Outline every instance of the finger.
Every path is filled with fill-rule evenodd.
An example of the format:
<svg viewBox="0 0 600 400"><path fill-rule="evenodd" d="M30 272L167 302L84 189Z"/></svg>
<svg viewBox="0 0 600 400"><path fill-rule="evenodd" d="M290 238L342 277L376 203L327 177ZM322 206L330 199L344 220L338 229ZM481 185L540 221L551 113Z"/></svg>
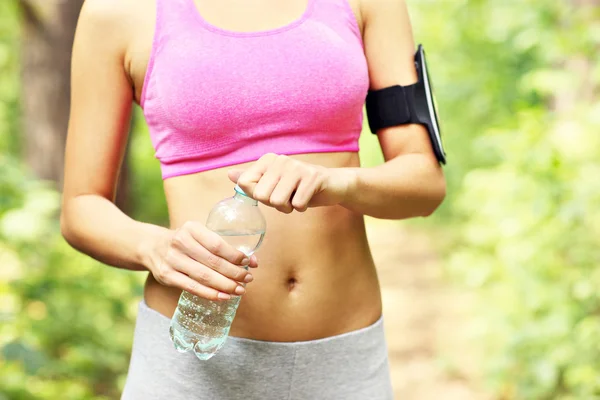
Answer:
<svg viewBox="0 0 600 400"><path fill-rule="evenodd" d="M173 269L188 276L192 279L207 287L213 288L221 292L238 295L244 293L246 289L237 289L240 287L239 283L232 280L222 275L211 268L182 254L177 255L170 260L170 264Z"/></svg>
<svg viewBox="0 0 600 400"><path fill-rule="evenodd" d="M308 207L308 205L316 190L315 184L315 180L309 177L305 177L305 178L301 180L299 184L295 194L293 196L291 204L292 204L293 208L300 212L304 212Z"/></svg>
<svg viewBox="0 0 600 400"><path fill-rule="evenodd" d="M291 202L292 196L298 185L301 179L300 175L294 172L290 172L282 177L273 191L269 200L270 204L278 210L285 213L291 213L293 209Z"/></svg>
<svg viewBox="0 0 600 400"><path fill-rule="evenodd" d="M228 177L233 183L237 183L239 178L244 171L245 170L239 169L232 169L228 171Z"/></svg>
<svg viewBox="0 0 600 400"><path fill-rule="evenodd" d="M272 153L268 153L255 162L252 166L241 174L238 178L237 183L244 191L248 195L252 198L254 198L254 189L256 185L261 179L263 175L268 169L273 162L279 157Z"/></svg>
<svg viewBox="0 0 600 400"><path fill-rule="evenodd" d="M269 201L273 191L280 181L282 172L283 172L282 167L282 159L279 159L272 163L269 167L264 173L254 188L252 197L256 200L261 202L267 205L271 205Z"/></svg>
<svg viewBox="0 0 600 400"><path fill-rule="evenodd" d="M186 229L190 234L194 241L214 255L218 256L231 263L237 265L248 265L249 259L244 253L236 249L225 241L221 236L205 227L204 225L191 222L186 224ZM187 247L192 247L198 252L200 251L197 245L187 245ZM185 234L182 240L185 241Z"/></svg>
<svg viewBox="0 0 600 400"><path fill-rule="evenodd" d="M250 262L249 267L252 268L257 268L258 266L258 261L256 256L254 255L253 254L250 258Z"/></svg>
<svg viewBox="0 0 600 400"><path fill-rule="evenodd" d="M182 232L174 245L178 251L184 254L194 260L213 269L219 273L233 280L241 282L243 281L250 282L252 278L250 280L246 280L248 275L251 274L244 268L233 264L221 257L210 252L195 240L189 232ZM250 259L247 257L243 257L247 259L240 262L250 263ZM220 236L219 239L223 240Z"/></svg>
<svg viewBox="0 0 600 400"><path fill-rule="evenodd" d="M199 297L214 301L223 300L227 300L231 298L231 295L203 285L184 274L177 272L172 274L167 285L179 288Z"/></svg>
<svg viewBox="0 0 600 400"><path fill-rule="evenodd" d="M244 267L233 264L221 257L210 252L206 249L198 245L193 251L194 254L188 254L192 259L208 267L222 275L237 282L250 282L253 277L247 278L252 275ZM244 262L250 263L250 259L246 257L248 260Z"/></svg>

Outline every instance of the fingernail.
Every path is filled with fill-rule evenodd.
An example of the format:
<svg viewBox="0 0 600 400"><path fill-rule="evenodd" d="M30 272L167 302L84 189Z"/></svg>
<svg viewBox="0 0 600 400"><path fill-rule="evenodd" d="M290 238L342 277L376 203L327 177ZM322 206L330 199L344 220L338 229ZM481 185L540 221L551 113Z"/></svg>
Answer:
<svg viewBox="0 0 600 400"><path fill-rule="evenodd" d="M244 294L246 289L241 286L237 286L235 290L235 293L239 295Z"/></svg>
<svg viewBox="0 0 600 400"><path fill-rule="evenodd" d="M231 299L231 296L228 294L222 293L218 293L218 298L223 300L227 300Z"/></svg>
<svg viewBox="0 0 600 400"><path fill-rule="evenodd" d="M242 260L241 265L245 266L250 264L250 259L247 257Z"/></svg>
<svg viewBox="0 0 600 400"><path fill-rule="evenodd" d="M245 282L249 282L253 281L253 276L251 274L247 274L244 280Z"/></svg>

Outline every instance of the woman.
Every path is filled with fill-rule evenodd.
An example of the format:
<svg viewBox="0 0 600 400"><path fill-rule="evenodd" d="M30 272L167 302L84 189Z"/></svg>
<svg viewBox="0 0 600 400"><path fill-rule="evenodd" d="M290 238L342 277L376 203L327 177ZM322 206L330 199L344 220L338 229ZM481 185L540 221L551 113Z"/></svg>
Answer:
<svg viewBox="0 0 600 400"><path fill-rule="evenodd" d="M109 0L87 0L82 10L74 44L72 71L72 105L67 145L64 196L61 223L64 237L74 248L115 267L149 272L136 326L132 358L122 399L392 399L379 284L366 238L363 215L391 219L431 215L445 195L445 182L423 127L414 125L384 129L377 133L387 162L375 168L360 168L357 142L362 124L362 109L367 90L415 82L412 33L405 4L400 0ZM132 220L118 210L113 202L133 101L142 105L161 166L170 219L170 229ZM178 354L168 339L168 327L182 290L216 301L241 293L242 299L224 349L203 363L190 354ZM267 234L258 254L249 259L203 226L209 210L219 200L232 195L233 182L260 202L267 221Z"/></svg>

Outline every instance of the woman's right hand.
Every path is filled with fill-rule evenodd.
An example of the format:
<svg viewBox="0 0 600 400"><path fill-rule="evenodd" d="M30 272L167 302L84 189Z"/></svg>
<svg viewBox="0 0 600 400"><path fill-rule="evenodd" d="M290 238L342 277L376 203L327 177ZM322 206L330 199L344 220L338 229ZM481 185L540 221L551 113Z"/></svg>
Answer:
<svg viewBox="0 0 600 400"><path fill-rule="evenodd" d="M249 258L242 252L236 249L225 241L222 237L206 228L203 224L197 222L189 221L175 231L170 230L150 246L151 256L148 268L158 282L166 286L175 287L189 292L200 297L211 300L225 300L230 299L232 295L242 295L245 291L244 284L253 281L252 274L243 267L247 266L254 268L258 267L254 254Z"/></svg>

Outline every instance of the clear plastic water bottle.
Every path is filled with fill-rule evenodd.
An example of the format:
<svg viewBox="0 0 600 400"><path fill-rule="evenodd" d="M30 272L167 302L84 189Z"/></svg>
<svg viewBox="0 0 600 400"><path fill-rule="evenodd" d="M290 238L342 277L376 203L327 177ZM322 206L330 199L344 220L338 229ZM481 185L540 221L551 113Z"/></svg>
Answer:
<svg viewBox="0 0 600 400"><path fill-rule="evenodd" d="M231 299L218 301L208 300L183 291L171 322L170 335L176 349L181 352L193 351L200 360L207 360L216 354L226 341L231 325L242 297L233 294ZM257 201L247 196L240 187L235 185L235 196L223 200L216 204L209 214L206 224L207 228L217 233L234 247L249 256L255 252L262 242L266 229L266 222L257 205Z"/></svg>

